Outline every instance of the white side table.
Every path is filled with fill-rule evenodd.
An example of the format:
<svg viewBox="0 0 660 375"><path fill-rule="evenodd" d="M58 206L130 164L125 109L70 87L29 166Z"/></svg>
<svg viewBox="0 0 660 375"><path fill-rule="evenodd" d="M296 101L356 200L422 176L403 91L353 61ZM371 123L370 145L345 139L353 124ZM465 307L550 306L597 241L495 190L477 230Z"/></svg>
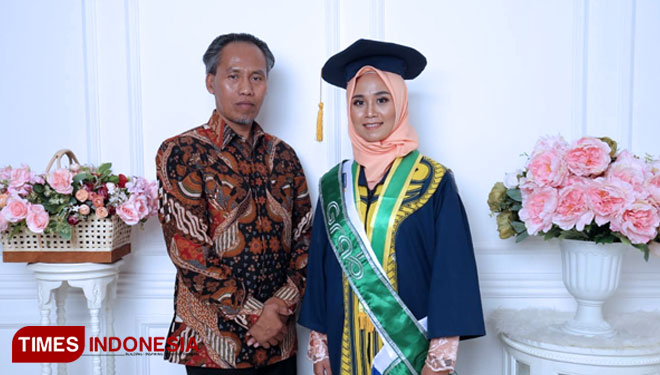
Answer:
<svg viewBox="0 0 660 375"><path fill-rule="evenodd" d="M105 309L105 322L106 336L114 336L112 309L110 303L116 296L116 291L119 268L123 261L119 260L111 264L85 263L33 263L26 266L33 272L38 284L38 296L41 315L41 325L50 325L51 297L55 293L56 309L56 324L61 325L66 324L64 307L68 286L81 288L87 301L90 317L91 336L98 337L101 331L100 311ZM100 356L92 356L93 375L102 375L102 362ZM106 362L106 375L115 375L114 358L109 356ZM42 375L50 375L52 370L50 363L42 363ZM58 375L67 375L66 364L58 364Z"/></svg>
<svg viewBox="0 0 660 375"><path fill-rule="evenodd" d="M526 310L499 310L494 313L494 320L504 347L503 373L507 375L645 375L660 374L660 312L638 312L621 314L609 320L617 332L616 336L607 338L591 338L566 334L556 328L570 318L571 314L550 310L528 309Z"/></svg>

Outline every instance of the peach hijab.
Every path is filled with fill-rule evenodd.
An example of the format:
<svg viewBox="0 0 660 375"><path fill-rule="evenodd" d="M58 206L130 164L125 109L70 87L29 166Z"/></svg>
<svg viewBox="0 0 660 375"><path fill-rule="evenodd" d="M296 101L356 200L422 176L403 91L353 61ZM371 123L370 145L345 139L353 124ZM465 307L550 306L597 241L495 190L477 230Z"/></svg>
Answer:
<svg viewBox="0 0 660 375"><path fill-rule="evenodd" d="M369 188L373 189L383 177L395 159L406 155L418 147L418 137L414 129L410 124L408 118L408 98L407 87L403 78L398 74L380 70L368 65L361 68L347 84L348 118L349 137L352 143L353 154L356 161L364 167L366 177ZM363 75L376 73L385 84L392 96L395 107L396 121L392 131L383 141L369 142L358 135L351 120L351 99L354 94L357 80Z"/></svg>

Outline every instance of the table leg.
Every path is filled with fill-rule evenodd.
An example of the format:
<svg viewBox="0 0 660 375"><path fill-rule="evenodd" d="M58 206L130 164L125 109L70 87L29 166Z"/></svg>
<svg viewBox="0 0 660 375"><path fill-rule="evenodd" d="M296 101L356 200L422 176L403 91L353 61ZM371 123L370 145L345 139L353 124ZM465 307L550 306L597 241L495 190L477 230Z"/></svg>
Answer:
<svg viewBox="0 0 660 375"><path fill-rule="evenodd" d="M107 293L107 286L113 279L112 277L110 278L95 279L82 281L70 282L72 286L76 286L82 288L85 296L87 300L87 304L90 315L90 319L91 337L99 337L100 331L100 319L99 314ZM102 375L101 359L102 358L98 355L92 357L93 375Z"/></svg>
<svg viewBox="0 0 660 375"><path fill-rule="evenodd" d="M518 375L517 372L516 360L514 356L509 353L506 349L503 349L503 374L508 375Z"/></svg>
<svg viewBox="0 0 660 375"><path fill-rule="evenodd" d="M66 324L65 315L65 307L66 295L68 290L68 286L66 282L63 282L61 286L55 291L56 311L56 317L57 325L62 326ZM57 375L67 375L67 368L66 363L57 363Z"/></svg>
<svg viewBox="0 0 660 375"><path fill-rule="evenodd" d="M38 298L41 316L41 325L46 326L51 324L50 316L51 310L50 304L52 295L52 291L61 285L61 282L57 281L58 282L46 281L38 280ZM52 372L52 368L50 363L41 363L41 371L42 375L50 375Z"/></svg>
<svg viewBox="0 0 660 375"><path fill-rule="evenodd" d="M117 277L115 277L113 281L108 285L108 295L106 299L105 308L106 330L106 336L111 337L115 336L114 327L114 317L113 313L112 304L116 297L117 285ZM106 357L107 372L106 375L115 375L115 363L114 356Z"/></svg>

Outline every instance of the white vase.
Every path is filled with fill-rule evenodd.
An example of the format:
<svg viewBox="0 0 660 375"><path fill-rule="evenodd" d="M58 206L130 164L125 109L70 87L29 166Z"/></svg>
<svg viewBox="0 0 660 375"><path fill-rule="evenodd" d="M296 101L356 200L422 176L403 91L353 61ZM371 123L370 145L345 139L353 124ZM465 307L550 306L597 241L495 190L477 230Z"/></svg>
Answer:
<svg viewBox="0 0 660 375"><path fill-rule="evenodd" d="M561 328L564 332L575 335L590 336L612 336L616 334L615 330L603 319L602 307L606 300L614 294L618 286L623 255L628 246L622 243L604 244L597 244L593 242L570 240L560 240L563 270L563 280L567 289L577 302L577 308L574 318L564 324Z"/></svg>

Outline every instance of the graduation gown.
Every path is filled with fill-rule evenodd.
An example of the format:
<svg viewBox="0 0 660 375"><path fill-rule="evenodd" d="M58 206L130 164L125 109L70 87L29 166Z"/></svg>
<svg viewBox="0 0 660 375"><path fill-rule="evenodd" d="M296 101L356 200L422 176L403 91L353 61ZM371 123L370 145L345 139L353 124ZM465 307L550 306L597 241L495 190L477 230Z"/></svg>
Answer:
<svg viewBox="0 0 660 375"><path fill-rule="evenodd" d="M430 158L423 157L417 166L394 225L394 250L385 262L394 262L394 267L383 265L389 277L392 267L396 273L390 277L400 297L417 319L428 317L428 338L459 336L462 340L482 336L485 332L477 273L468 221L451 172ZM346 340L344 333L346 313L352 316L354 308L346 297L347 284L337 259L328 241L321 207L318 203L313 224L308 263L307 283L298 324L327 335L332 374L359 373L345 363L347 359L342 357L342 336L344 346L354 344L353 340ZM366 188L366 180L362 168L358 182L361 201L358 206L367 206L366 213L358 208L363 222L369 215L369 206L375 205L380 186L371 191ZM352 348L353 357L357 352Z"/></svg>

